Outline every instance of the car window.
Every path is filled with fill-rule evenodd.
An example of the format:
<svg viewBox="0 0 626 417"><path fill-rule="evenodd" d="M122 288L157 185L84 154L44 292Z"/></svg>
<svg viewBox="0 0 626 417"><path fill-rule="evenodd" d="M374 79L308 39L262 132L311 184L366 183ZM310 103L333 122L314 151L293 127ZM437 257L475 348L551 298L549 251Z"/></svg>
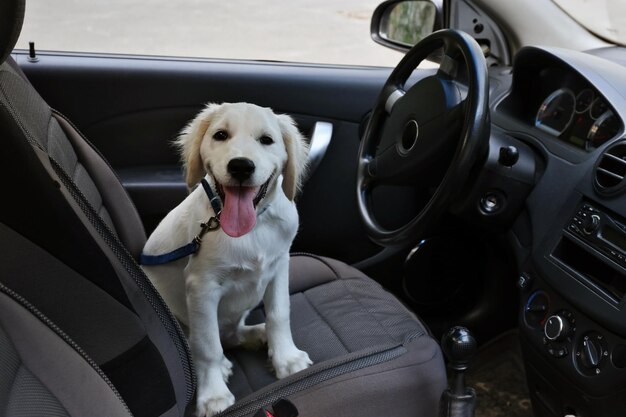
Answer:
<svg viewBox="0 0 626 417"><path fill-rule="evenodd" d="M108 53L285 61L315 63L382 66L395 66L404 55L374 43L370 36L370 18L379 1L343 0L274 0L261 2L256 0L55 0L27 0L26 19L17 47L27 50L29 41L35 41L36 50Z"/></svg>
<svg viewBox="0 0 626 417"><path fill-rule="evenodd" d="M626 2L623 0L608 0L598 1L576 0L554 0L554 2L573 18L591 32L604 39L622 45L626 45Z"/></svg>

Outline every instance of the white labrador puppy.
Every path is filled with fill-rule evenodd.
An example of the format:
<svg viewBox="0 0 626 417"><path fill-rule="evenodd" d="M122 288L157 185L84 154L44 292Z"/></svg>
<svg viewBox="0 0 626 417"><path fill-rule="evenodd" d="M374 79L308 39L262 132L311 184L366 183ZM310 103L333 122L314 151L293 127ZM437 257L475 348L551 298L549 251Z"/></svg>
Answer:
<svg viewBox="0 0 626 417"><path fill-rule="evenodd" d="M306 368L312 364L307 353L295 347L290 329L288 281L289 250L298 228L298 215L293 201L305 169L308 148L292 119L286 115L276 115L269 109L246 103L209 104L183 131L177 141L186 166L186 180L189 187L194 187L203 178L218 197L219 227L213 218L211 229L204 234L197 253L162 265L143 266L145 271L174 313L190 330L190 343L197 372L197 411L199 416L211 416L234 404L234 398L226 384L233 365L224 355L222 346L258 347L266 343L277 378L283 378ZM197 186L185 200L165 217L147 241L144 252L147 257L166 254L193 241L200 231L200 224L217 215L215 211L203 186ZM265 308L266 323L250 326L245 324L246 317L262 300Z"/></svg>

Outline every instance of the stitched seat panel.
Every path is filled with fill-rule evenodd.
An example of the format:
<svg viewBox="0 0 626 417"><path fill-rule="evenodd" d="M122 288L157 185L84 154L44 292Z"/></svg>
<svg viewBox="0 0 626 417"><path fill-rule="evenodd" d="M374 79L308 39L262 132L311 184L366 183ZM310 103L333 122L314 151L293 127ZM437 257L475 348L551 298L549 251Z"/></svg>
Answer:
<svg viewBox="0 0 626 417"><path fill-rule="evenodd" d="M63 170L78 186L96 212L105 213L103 219L115 233L116 229L104 205L102 197L85 166L79 160L67 136L53 116L51 110L37 92L32 88L6 64L0 66L0 83L3 95L11 100L12 109L23 124L24 129L30 133L30 137L34 140L60 165Z"/></svg>
<svg viewBox="0 0 626 417"><path fill-rule="evenodd" d="M64 171L70 176L75 171L78 164L78 159L76 154L72 149L68 149L68 139L56 119L50 118L48 134L47 150L51 157L59 163Z"/></svg>
<svg viewBox="0 0 626 417"><path fill-rule="evenodd" d="M69 415L65 409L54 395L25 367L13 345L0 326L0 370L0 412L7 416L18 417L35 416L64 417Z"/></svg>
<svg viewBox="0 0 626 417"><path fill-rule="evenodd" d="M290 287L300 290L291 294L290 301L291 323L293 338L296 345L307 352L315 364L339 358L347 354L362 351L376 346L401 344L410 338L428 334L423 324L394 297L374 281L366 277L358 271L342 263L321 258L305 256L292 256L291 261ZM241 349L233 349L226 354L234 364L233 373L228 383L234 395L239 399L276 381L268 361L266 349L252 352ZM250 314L248 324L264 321L263 309L259 308ZM306 274L301 274L303 264L307 264Z"/></svg>

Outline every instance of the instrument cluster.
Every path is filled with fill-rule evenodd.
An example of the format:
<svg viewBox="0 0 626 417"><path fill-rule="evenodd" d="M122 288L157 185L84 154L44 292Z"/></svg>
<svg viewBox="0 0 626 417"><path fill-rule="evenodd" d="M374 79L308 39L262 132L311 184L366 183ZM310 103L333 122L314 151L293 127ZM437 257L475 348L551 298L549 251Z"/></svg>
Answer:
<svg viewBox="0 0 626 417"><path fill-rule="evenodd" d="M543 100L536 113L535 120L535 126L539 129L563 140L581 149L592 150L600 146L617 135L622 130L622 124L620 119L606 100L591 88L586 87L576 91L567 87L562 87L553 91Z"/></svg>

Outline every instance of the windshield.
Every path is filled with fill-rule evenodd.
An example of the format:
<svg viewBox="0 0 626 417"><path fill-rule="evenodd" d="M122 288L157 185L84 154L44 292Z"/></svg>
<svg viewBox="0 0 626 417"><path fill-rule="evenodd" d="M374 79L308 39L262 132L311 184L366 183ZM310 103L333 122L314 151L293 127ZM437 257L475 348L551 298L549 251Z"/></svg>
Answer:
<svg viewBox="0 0 626 417"><path fill-rule="evenodd" d="M622 45L626 45L626 1L622 0L553 0L557 5L588 30L600 37L611 42Z"/></svg>

